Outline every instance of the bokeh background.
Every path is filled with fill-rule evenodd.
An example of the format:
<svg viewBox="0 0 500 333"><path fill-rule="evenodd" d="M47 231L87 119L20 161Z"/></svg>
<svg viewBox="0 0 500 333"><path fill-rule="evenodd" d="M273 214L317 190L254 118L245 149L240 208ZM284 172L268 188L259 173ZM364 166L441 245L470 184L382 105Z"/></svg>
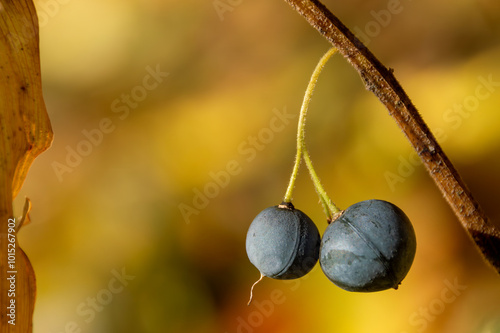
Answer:
<svg viewBox="0 0 500 333"><path fill-rule="evenodd" d="M413 267L399 289L370 294L348 293L331 284L318 266L303 279L286 282L266 278L255 289L253 305L247 306L250 286L260 275L247 259L244 246L247 228L258 211L281 202L293 164L297 115L310 74L329 44L283 1L63 0L35 0L40 21L41 64L45 99L55 135L53 146L36 160L14 205L20 216L25 195L33 201L32 223L20 232L19 241L30 258L37 276L37 301L34 316L34 333L89 332L181 332L185 333L318 332L482 332L500 332L500 278L483 261L441 195L412 152L411 147L379 101L364 88L357 74L341 56L335 56L322 73L310 107L306 140L319 175L332 199L343 209L360 200L375 198L391 201L403 209L414 224L419 245ZM383 63L392 69L430 126L439 136L442 146L494 223L499 227L500 159L500 4L494 0L323 1L349 27L358 33ZM321 233L328 226L305 168L296 183L293 203L316 222Z"/></svg>

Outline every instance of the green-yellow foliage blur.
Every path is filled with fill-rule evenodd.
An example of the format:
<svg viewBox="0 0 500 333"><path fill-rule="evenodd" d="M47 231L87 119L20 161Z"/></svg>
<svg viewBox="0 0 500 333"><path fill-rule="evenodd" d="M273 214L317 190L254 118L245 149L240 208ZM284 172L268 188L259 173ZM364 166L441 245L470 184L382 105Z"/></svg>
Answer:
<svg viewBox="0 0 500 333"><path fill-rule="evenodd" d="M264 208L281 203L293 165L298 112L307 83L315 65L330 45L283 1L40 0L36 2L40 22L42 79L45 99L54 132L53 146L36 160L15 205L19 215L26 195L33 202L32 223L21 231L19 240L35 269L38 289L33 332L249 333L258 332L287 333L315 332L386 333L500 332L500 279L483 261L398 127L375 97L364 88L358 75L340 55L333 56L321 75L310 106L306 128L306 142L317 172L333 201L342 208L366 199L387 199L402 208L410 218L417 234L417 252L413 266L399 289L370 294L348 293L329 282L318 265L305 278L286 282L266 278L254 289L254 302L247 307L250 287L260 276L245 256L245 234L253 218ZM323 2L349 27L359 35L382 62L390 67L493 222L499 226L500 168L500 6L496 0L438 1L328 1ZM309 176L302 165L292 202L314 220L322 235L327 224Z"/></svg>

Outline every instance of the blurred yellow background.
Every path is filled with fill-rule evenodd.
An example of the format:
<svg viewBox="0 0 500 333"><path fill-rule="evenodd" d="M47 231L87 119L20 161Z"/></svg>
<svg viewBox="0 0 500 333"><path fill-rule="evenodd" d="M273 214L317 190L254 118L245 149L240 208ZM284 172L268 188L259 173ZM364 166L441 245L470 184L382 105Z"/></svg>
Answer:
<svg viewBox="0 0 500 333"><path fill-rule="evenodd" d="M309 111L306 139L314 164L330 196L342 208L370 198L389 200L403 209L413 222L417 237L417 252L413 266L399 289L370 294L347 293L329 282L318 266L304 278L287 282L265 278L255 289L253 304L247 307L250 285L260 276L245 254L245 233L254 217L264 208L281 203L293 165L297 116L309 76L329 44L283 1L37 0L44 95L55 136L52 148L37 158L16 201L16 211L20 216L25 195L33 201L32 223L21 231L19 240L35 268L38 289L34 320L34 333L91 332L275 333L322 332L437 332L500 332L500 277L485 264L432 181L412 153L412 148L378 100L364 88L358 75L342 57L334 56L321 75ZM499 227L500 159L500 4L495 0L437 1L425 0L328 1L323 3L364 40L385 65L394 69L397 77L492 220ZM327 225L310 179L303 167L294 191L294 205L312 217L322 234Z"/></svg>

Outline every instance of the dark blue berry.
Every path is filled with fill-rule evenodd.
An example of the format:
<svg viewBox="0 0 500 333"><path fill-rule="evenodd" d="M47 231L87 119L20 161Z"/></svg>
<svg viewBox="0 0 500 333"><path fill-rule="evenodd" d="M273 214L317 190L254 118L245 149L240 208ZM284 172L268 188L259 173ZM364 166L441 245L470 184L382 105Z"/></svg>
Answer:
<svg viewBox="0 0 500 333"><path fill-rule="evenodd" d="M265 276L277 279L292 279L301 277L308 273L318 261L321 238L316 226L310 218L300 210L295 209L290 203L269 207L258 214L249 227L246 240L246 250L251 263Z"/></svg>
<svg viewBox="0 0 500 333"><path fill-rule="evenodd" d="M355 204L346 209L343 213L328 226L323 236L320 251L320 264L323 271L328 278L339 287L348 291L367 292L379 291L391 288L396 289L408 272L415 256L416 246L416 237L411 223L403 211L393 204L385 201L377 200L367 200Z"/></svg>

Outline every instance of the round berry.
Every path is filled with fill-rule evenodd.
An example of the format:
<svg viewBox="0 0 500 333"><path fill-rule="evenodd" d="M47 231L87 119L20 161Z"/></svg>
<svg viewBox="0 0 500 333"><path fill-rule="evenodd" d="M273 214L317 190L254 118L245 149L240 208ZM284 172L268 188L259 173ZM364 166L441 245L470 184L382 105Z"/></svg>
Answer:
<svg viewBox="0 0 500 333"><path fill-rule="evenodd" d="M308 273L318 261L321 238L316 226L310 218L300 210L295 209L291 203L285 203L278 206L269 207L258 214L249 227L246 240L246 251L251 263L265 276L277 279L292 279L301 277Z"/></svg>
<svg viewBox="0 0 500 333"><path fill-rule="evenodd" d="M320 251L320 264L324 274L335 284L346 291L367 292L379 291L391 288L396 289L409 271L416 252L416 237L411 223L403 211L393 204L385 201L377 200L367 200L355 204L346 209L343 213L328 226L323 236Z"/></svg>

